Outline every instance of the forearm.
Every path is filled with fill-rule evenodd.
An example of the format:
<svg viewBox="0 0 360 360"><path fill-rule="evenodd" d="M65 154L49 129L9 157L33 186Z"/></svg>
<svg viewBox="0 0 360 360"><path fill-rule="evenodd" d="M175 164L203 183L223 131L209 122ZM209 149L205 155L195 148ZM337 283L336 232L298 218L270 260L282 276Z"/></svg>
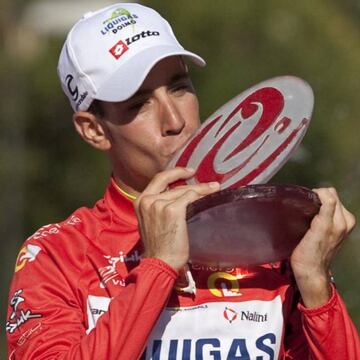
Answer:
<svg viewBox="0 0 360 360"><path fill-rule="evenodd" d="M330 300L332 292L331 287L330 277L326 271L313 271L309 270L300 274L294 272L295 279L301 295L302 301L306 308L314 308L319 307L325 304Z"/></svg>
<svg viewBox="0 0 360 360"><path fill-rule="evenodd" d="M140 357L146 345L147 339L155 324L160 313L166 304L167 300L172 289L176 278L176 272L159 260L147 259L140 264L135 270L130 273L126 290L120 295L116 297L111 301L108 312L99 319L96 326L90 334L82 339L80 344L71 348L62 358L65 359L118 359L133 358L135 359Z"/></svg>
<svg viewBox="0 0 360 360"><path fill-rule="evenodd" d="M112 299L104 297L98 300L110 301L109 309L98 320L94 328L87 334L85 330L89 326L85 323L86 315L83 311L87 305L76 301L76 294L67 286L67 282L54 266L49 272L52 263L48 262L47 270L42 266L36 267L37 271L16 278L13 289L23 289L21 296L25 299L21 304L23 311L38 314L38 318L30 319L20 327L24 335L19 338L18 330L8 334L8 351L10 359L74 359L78 360L107 359L135 359L140 357L145 346L149 335L167 301L176 280L177 272L159 260L147 259L141 261L140 265L131 271L127 279L127 286L116 296ZM59 280L56 287L51 287L52 281L55 277ZM86 297L81 301L88 301ZM37 265L43 265L38 261Z"/></svg>

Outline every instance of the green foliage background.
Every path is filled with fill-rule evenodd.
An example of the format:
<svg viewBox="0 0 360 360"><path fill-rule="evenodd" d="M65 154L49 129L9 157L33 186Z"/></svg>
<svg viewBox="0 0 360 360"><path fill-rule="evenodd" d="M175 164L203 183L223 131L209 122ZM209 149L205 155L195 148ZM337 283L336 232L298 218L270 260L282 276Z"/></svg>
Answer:
<svg viewBox="0 0 360 360"><path fill-rule="evenodd" d="M181 43L204 57L209 65L204 69L193 69L193 77L200 101L203 119L236 94L265 79L280 75L292 74L303 78L311 84L315 93L315 110L312 123L298 153L271 182L294 183L312 188L331 185L337 188L345 204L359 219L360 211L360 140L359 109L360 87L360 9L357 1L306 0L300 1L271 0L181 1L149 0L142 3L156 9L170 21ZM56 74L57 60L65 35L39 38L35 52L26 40L30 35L21 25L21 16L29 1L0 0L0 144L1 244L1 333L3 339L8 287L17 253L23 241L42 225L62 220L77 207L91 204L101 196L109 177L110 169L103 156L82 143L73 130L70 107L61 91ZM360 284L358 280L360 265L360 232L358 227L347 241L332 267L338 287L356 324L360 326ZM2 339L0 355L5 356L5 343Z"/></svg>

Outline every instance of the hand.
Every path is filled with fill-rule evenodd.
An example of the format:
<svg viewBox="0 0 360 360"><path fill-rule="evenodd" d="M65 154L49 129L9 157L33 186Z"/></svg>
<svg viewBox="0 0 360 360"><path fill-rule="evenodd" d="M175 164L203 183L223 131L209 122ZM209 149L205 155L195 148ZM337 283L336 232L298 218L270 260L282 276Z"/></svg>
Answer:
<svg viewBox="0 0 360 360"><path fill-rule="evenodd" d="M318 195L322 204L319 212L312 221L310 228L294 250L290 258L291 266L305 306L310 307L317 307L327 302L331 296L331 292L329 276L330 266L332 260L341 246L343 241L355 226L355 218L342 204L334 188L313 189Z"/></svg>
<svg viewBox="0 0 360 360"><path fill-rule="evenodd" d="M167 191L169 184L181 179L187 179L193 177L194 171L186 168L177 168L164 171L155 176L135 202L135 210L138 218L140 234L144 247L144 257L158 258L164 261L177 270L182 269L188 261L189 255L189 248L186 218L186 209L189 204L204 196L219 190L220 186L218 183L204 183L193 185L188 185L175 188Z"/></svg>

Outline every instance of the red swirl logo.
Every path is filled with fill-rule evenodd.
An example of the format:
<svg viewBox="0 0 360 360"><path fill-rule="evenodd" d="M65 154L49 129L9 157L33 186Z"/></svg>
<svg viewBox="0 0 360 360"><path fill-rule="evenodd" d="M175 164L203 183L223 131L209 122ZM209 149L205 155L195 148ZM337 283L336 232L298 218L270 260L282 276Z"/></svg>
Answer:
<svg viewBox="0 0 360 360"><path fill-rule="evenodd" d="M286 106L282 92L273 87L264 87L254 91L244 99L234 105L230 104L230 109L225 109L223 113L205 122L199 130L182 151L172 166L191 167L196 168L196 173L192 182L200 182L217 181L221 183L221 188L233 188L253 183L266 182L285 162L293 149L300 143L309 122L309 118L296 116L289 116L291 111Z"/></svg>

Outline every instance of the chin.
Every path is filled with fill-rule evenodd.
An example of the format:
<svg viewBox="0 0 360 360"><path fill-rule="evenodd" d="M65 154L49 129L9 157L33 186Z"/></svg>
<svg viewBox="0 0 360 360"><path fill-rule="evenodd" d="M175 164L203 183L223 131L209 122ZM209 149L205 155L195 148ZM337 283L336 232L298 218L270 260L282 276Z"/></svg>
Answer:
<svg viewBox="0 0 360 360"><path fill-rule="evenodd" d="M167 168L167 166L170 160L165 163L159 166L157 170L155 171L154 176L158 173L159 173L166 170Z"/></svg>

